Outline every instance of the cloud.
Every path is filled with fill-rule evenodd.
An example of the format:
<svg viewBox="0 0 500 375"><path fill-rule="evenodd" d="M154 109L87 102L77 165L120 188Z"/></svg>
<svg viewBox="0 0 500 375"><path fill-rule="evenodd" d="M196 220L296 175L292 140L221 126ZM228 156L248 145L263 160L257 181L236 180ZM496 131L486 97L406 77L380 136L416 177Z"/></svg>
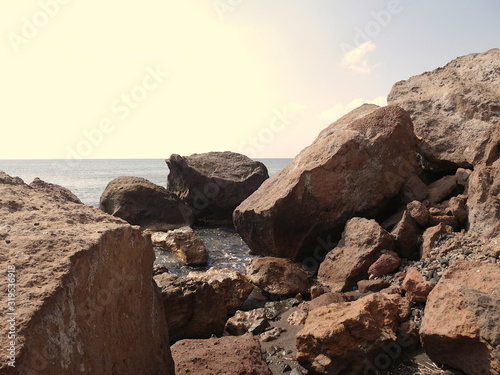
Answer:
<svg viewBox="0 0 500 375"><path fill-rule="evenodd" d="M387 96L379 96L372 100L366 100L362 98L358 98L354 99L345 106L339 103L332 107L320 113L319 118L321 122L330 124L337 120L341 117L353 110L366 103L371 104L375 104L381 106L387 106Z"/></svg>
<svg viewBox="0 0 500 375"><path fill-rule="evenodd" d="M376 45L371 41L367 41L356 48L346 53L343 58L341 62L342 66L357 72L360 73L369 73L373 67L368 67L368 61L365 56L370 52L376 50Z"/></svg>

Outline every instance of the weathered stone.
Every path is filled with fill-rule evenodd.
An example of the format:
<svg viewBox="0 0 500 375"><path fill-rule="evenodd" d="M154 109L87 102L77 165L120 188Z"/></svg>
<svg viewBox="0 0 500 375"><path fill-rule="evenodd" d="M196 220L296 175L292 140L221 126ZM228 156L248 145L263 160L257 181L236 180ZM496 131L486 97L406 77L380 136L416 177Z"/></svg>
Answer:
<svg viewBox="0 0 500 375"><path fill-rule="evenodd" d="M420 333L424 349L433 361L451 366L467 373L481 375L500 374L500 269L497 265L478 262L470 262L458 260L446 271L433 291L429 294Z"/></svg>
<svg viewBox="0 0 500 375"><path fill-rule="evenodd" d="M311 295L311 299L314 299L318 297L323 294L324 294L325 291L324 290L321 286L315 285L311 287L311 292L310 290Z"/></svg>
<svg viewBox="0 0 500 375"><path fill-rule="evenodd" d="M297 358L303 365L319 373L332 375L343 374L354 374L363 373L369 364L382 350L382 346L387 346L396 341L396 333L398 325L410 315L410 303L400 296L375 293L352 302L333 304L311 311L308 317L304 328L296 335Z"/></svg>
<svg viewBox="0 0 500 375"><path fill-rule="evenodd" d="M182 261L191 266L203 266L207 264L209 256L208 251L202 241L188 225L184 227L166 232L154 232L150 235L154 246L160 247L168 251L174 252Z"/></svg>
<svg viewBox="0 0 500 375"><path fill-rule="evenodd" d="M172 353L175 363L175 375L182 375L208 374L227 375L272 375L272 373L266 364L262 359L260 343L250 334L240 336L230 336L218 338L212 338L205 340L183 340L178 342L171 347Z"/></svg>
<svg viewBox="0 0 500 375"><path fill-rule="evenodd" d="M449 175L443 177L427 186L429 191L428 200L430 204L434 204L439 203L446 199L457 187L457 178L453 175Z"/></svg>
<svg viewBox="0 0 500 375"><path fill-rule="evenodd" d="M435 284L428 282L424 281L422 274L414 267L410 267L407 272L404 280L402 286L406 292L406 296L410 302L425 302L429 293L431 292L435 285Z"/></svg>
<svg viewBox="0 0 500 375"><path fill-rule="evenodd" d="M288 318L287 319L287 323L291 325L304 325L306 321L308 314L308 312L301 310L297 310L290 314Z"/></svg>
<svg viewBox="0 0 500 375"><path fill-rule="evenodd" d="M467 211L465 207L466 203L466 199L465 199L461 197L453 197L449 200L448 204L447 213L450 214L450 213L455 217L456 217L459 223L463 223L467 221L468 215Z"/></svg>
<svg viewBox="0 0 500 375"><path fill-rule="evenodd" d="M425 200L429 194L427 186L425 184L416 174L411 174L406 180L403 186L400 194L401 194L403 202L407 204L413 201L417 201L421 202Z"/></svg>
<svg viewBox="0 0 500 375"><path fill-rule="evenodd" d="M427 208L423 203L416 201L412 201L414 202L410 202L407 206L407 209L412 219L422 227L426 226L428 222L429 213Z"/></svg>
<svg viewBox="0 0 500 375"><path fill-rule="evenodd" d="M270 330L262 333L259 336L260 341L267 342L275 340L279 338L283 332L287 332L285 331L287 330L281 327L275 327Z"/></svg>
<svg viewBox="0 0 500 375"><path fill-rule="evenodd" d="M397 252L401 257L405 258L409 258L415 253L418 248L420 244L420 236L421 232L417 224L413 219L408 209L404 214L401 220L395 228L391 232L395 239L395 244Z"/></svg>
<svg viewBox="0 0 500 375"><path fill-rule="evenodd" d="M238 231L253 252L258 254L300 259L312 256L319 245L319 241L341 232L346 222L353 217L376 213L386 206L390 199L398 194L406 178L416 170L416 146L411 122L407 114L399 108L391 106L379 109L372 105L364 105L345 116L322 131L314 143L305 149L287 166L268 180L234 211L234 223Z"/></svg>
<svg viewBox="0 0 500 375"><path fill-rule="evenodd" d="M177 196L190 207L195 215L197 221L209 224L232 224L232 215L235 208L256 190L269 177L267 169L261 162L254 161L246 156L232 152L210 152L202 154L195 154L185 157L174 154L166 161L170 171L168 177L167 190Z"/></svg>
<svg viewBox="0 0 500 375"><path fill-rule="evenodd" d="M2 350L0 356L0 374L112 374L175 374L168 344L168 332L161 300L152 277L154 254L150 239L122 220L108 215L97 209L75 202L64 188L39 182L32 188L21 181L0 171L0 262L3 275L0 279L0 300L5 313L9 312L8 289L14 289L8 283L15 284L15 322L15 367L9 366L7 335L11 327L6 314L0 324L2 335Z"/></svg>
<svg viewBox="0 0 500 375"><path fill-rule="evenodd" d="M434 248L435 242L439 239L442 234L454 232L451 227L447 227L444 223L440 223L437 225L426 229L422 236L422 243L420 253L421 258L429 258L431 252Z"/></svg>
<svg viewBox="0 0 500 375"><path fill-rule="evenodd" d="M169 273L163 273L154 277L154 278L161 290L161 295L165 311L165 315L169 329L170 338L170 342L174 342L182 339L191 338L208 338L213 334L218 335L222 335L226 321L226 307L221 296L217 294L213 287L205 281L181 278Z"/></svg>
<svg viewBox="0 0 500 375"><path fill-rule="evenodd" d="M299 305L299 310L302 311L309 312L313 310L333 303L348 302L353 301L355 298L344 293L334 292L330 292L322 295L318 297L313 300L304 302Z"/></svg>
<svg viewBox="0 0 500 375"><path fill-rule="evenodd" d="M166 231L188 225L193 224L193 215L190 209L177 197L169 192L164 188L142 178L130 177L120 177L109 182L100 198L99 208L103 211L117 217L119 217L134 225L139 225L143 228L158 231Z"/></svg>
<svg viewBox="0 0 500 375"><path fill-rule="evenodd" d="M459 225L458 219L453 215L448 215L444 214L446 215L429 215L429 222L428 224L433 227L438 225L443 223L446 227L450 227L455 231L458 229Z"/></svg>
<svg viewBox="0 0 500 375"><path fill-rule="evenodd" d="M304 293L309 283L309 275L289 259L271 257L253 258L248 264L246 268L246 275L250 280L254 284L266 292L273 294L283 295L287 295L300 293Z"/></svg>
<svg viewBox="0 0 500 375"><path fill-rule="evenodd" d="M394 250L394 242L390 234L380 227L375 220L369 220L362 218L353 218L347 223L341 240L337 247L328 253L326 259L321 263L318 273L318 281L322 284L328 286L332 291L337 292L345 291L354 286L360 280L368 278L368 269L378 258L382 250Z"/></svg>
<svg viewBox="0 0 500 375"><path fill-rule="evenodd" d="M258 308L247 312L243 311L236 311L234 316L227 320L225 327L225 329L229 334L238 336L247 333L253 327L253 334L258 334L264 331L265 328L269 327L269 325L264 308Z"/></svg>
<svg viewBox="0 0 500 375"><path fill-rule="evenodd" d="M380 277L393 272L398 269L401 263L401 260L396 252L388 251L380 256L376 262L371 265L368 271L368 275L375 277Z"/></svg>
<svg viewBox="0 0 500 375"><path fill-rule="evenodd" d="M378 292L390 286L390 285L391 284L384 280L362 280L357 283L359 292L363 294L368 293L373 293Z"/></svg>
<svg viewBox="0 0 500 375"><path fill-rule="evenodd" d="M500 120L500 49L493 49L485 53L473 54L457 58L442 68L396 83L393 87L387 99L389 104L398 105L407 110L414 122L416 135L422 138L418 150L431 163L433 168L437 170L454 170L458 166L466 167L470 166L469 160L474 150L470 146L480 139L489 128Z"/></svg>
<svg viewBox="0 0 500 375"><path fill-rule="evenodd" d="M54 199L65 201L73 202L74 203L83 204L78 197L74 194L68 189L64 187L54 184L46 182L38 178L36 178L28 185L32 188L36 190L42 191L49 195Z"/></svg>

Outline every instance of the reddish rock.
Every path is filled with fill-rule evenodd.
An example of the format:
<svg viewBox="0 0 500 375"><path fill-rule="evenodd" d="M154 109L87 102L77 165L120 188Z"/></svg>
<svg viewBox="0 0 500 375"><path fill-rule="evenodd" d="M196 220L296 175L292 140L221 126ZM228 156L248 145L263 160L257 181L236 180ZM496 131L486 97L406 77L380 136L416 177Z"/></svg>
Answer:
<svg viewBox="0 0 500 375"><path fill-rule="evenodd" d="M429 218L429 225L434 227L440 224L443 224L447 227L451 227L454 231L458 230L459 225L458 221L456 217L452 215L430 215Z"/></svg>
<svg viewBox="0 0 500 375"><path fill-rule="evenodd" d="M399 295L401 296L403 292L402 288L394 285L393 285L381 290L380 293L390 294L394 294Z"/></svg>
<svg viewBox="0 0 500 375"><path fill-rule="evenodd" d="M420 253L421 258L429 258L431 252L434 248L435 242L439 239L442 234L454 232L451 227L447 227L444 223L440 223L437 225L429 228L423 233L422 238L422 244L421 248Z"/></svg>
<svg viewBox="0 0 500 375"><path fill-rule="evenodd" d="M299 310L307 312L307 313L313 310L333 303L348 302L354 300L354 298L344 293L334 292L330 292L322 295L318 297L313 300L304 302L299 305Z"/></svg>
<svg viewBox="0 0 500 375"><path fill-rule="evenodd" d="M308 312L301 310L297 310L293 312L292 312L287 319L287 323L291 325L304 325L306 321L308 314Z"/></svg>
<svg viewBox="0 0 500 375"><path fill-rule="evenodd" d="M154 279L160 288L166 318L169 329L170 338L170 342L174 342L182 339L191 338L208 338L213 334L218 335L222 335L226 321L226 307L222 297L217 293L211 285L204 281L177 277L173 274L163 273L154 277Z"/></svg>
<svg viewBox="0 0 500 375"><path fill-rule="evenodd" d="M400 193L402 197L403 203L409 203L413 201L421 202L425 200L429 194L428 189L424 182L415 174L411 174L406 180Z"/></svg>
<svg viewBox="0 0 500 375"><path fill-rule="evenodd" d="M325 260L320 265L318 273L318 281L322 284L328 286L332 291L337 292L345 291L355 286L358 281L368 278L368 269L378 258L382 250L394 250L394 242L390 234L380 227L375 220L369 220L361 218L352 218L346 225L342 238L337 247L328 253Z"/></svg>
<svg viewBox="0 0 500 375"><path fill-rule="evenodd" d="M426 226L428 222L429 212L426 206L422 203L417 201L412 201L414 202L410 202L407 206L407 210L413 220L422 227Z"/></svg>
<svg viewBox="0 0 500 375"><path fill-rule="evenodd" d="M311 295L311 299L314 299L318 297L323 294L324 294L324 290L321 286L315 285L311 287L311 292L310 290Z"/></svg>
<svg viewBox="0 0 500 375"><path fill-rule="evenodd" d="M308 317L304 328L296 335L297 359L306 367L321 374L335 375L340 374L352 374L363 373L382 350L382 346L387 346L396 341L396 333L399 323L405 320L410 314L410 303L400 296L375 293L352 302L333 304L311 311Z"/></svg>
<svg viewBox="0 0 500 375"><path fill-rule="evenodd" d="M401 260L396 252L390 251L381 255L377 261L371 265L368 271L368 275L375 277L380 277L387 274L391 273L399 268L400 264L401 264Z"/></svg>
<svg viewBox="0 0 500 375"><path fill-rule="evenodd" d="M457 178L453 175L449 175L443 177L427 186L429 191L428 200L430 204L434 204L439 203L446 199L457 187Z"/></svg>
<svg viewBox="0 0 500 375"><path fill-rule="evenodd" d="M164 188L142 178L130 177L119 177L109 182L100 198L99 208L103 211L117 217L119 217L134 225L139 225L145 229L157 231L166 231L188 225L193 224L193 215L190 209L177 197L169 192Z"/></svg>
<svg viewBox="0 0 500 375"><path fill-rule="evenodd" d="M416 135L420 138L419 151L431 164L431 168L439 170L455 170L457 166L468 167L471 155L474 149L470 146L483 137L484 133L494 124L500 121L500 49L493 49L487 52L459 57L443 67L397 83L393 87L387 99L389 104L399 105L409 113L414 123Z"/></svg>
<svg viewBox="0 0 500 375"><path fill-rule="evenodd" d="M411 215L407 209L404 214L401 220L391 233L394 236L397 253L404 258L409 258L415 253L419 246L420 242L420 238L421 232L416 222L412 219Z"/></svg>
<svg viewBox="0 0 500 375"><path fill-rule="evenodd" d="M227 311L227 314L234 314L242 305L246 301L253 289L253 286L247 277L236 271L228 268L213 267L205 272L190 272L187 277L193 279L202 280L208 282L223 299L225 303Z"/></svg>
<svg viewBox="0 0 500 375"><path fill-rule="evenodd" d="M429 293L431 292L435 285L435 284L428 282L424 281L422 274L414 267L410 267L407 272L404 280L402 286L406 292L406 296L410 302L425 302Z"/></svg>
<svg viewBox="0 0 500 375"><path fill-rule="evenodd" d="M172 353L175 363L175 375L182 375L208 374L227 375L272 375L272 373L266 364L262 359L260 343L250 334L240 336L230 336L218 338L212 338L205 340L183 340L178 342L171 347Z"/></svg>
<svg viewBox="0 0 500 375"><path fill-rule="evenodd" d="M500 269L498 265L478 262L470 262L458 260L447 270L428 297L420 333L424 349L433 361L451 366L468 374L486 375L495 374L500 374L500 320L499 316L500 306Z"/></svg>
<svg viewBox="0 0 500 375"><path fill-rule="evenodd" d="M289 259L271 257L253 258L248 264L245 272L250 281L266 292L273 294L284 295L288 295L300 293L304 293L309 283L309 275Z"/></svg>
<svg viewBox="0 0 500 375"><path fill-rule="evenodd" d="M226 324L225 329L229 334L237 336L242 335L252 330L254 334L258 334L262 332L265 328L269 327L269 323L265 313L265 308L258 308L247 312L243 311L236 311L235 315L229 319L228 319Z"/></svg>
<svg viewBox="0 0 500 375"><path fill-rule="evenodd" d="M189 226L184 227L166 232L152 232L151 237L154 246L160 247L168 251L174 252L182 261L191 266L203 266L207 264L209 256L208 251L202 241Z"/></svg>
<svg viewBox="0 0 500 375"><path fill-rule="evenodd" d="M447 213L453 215L457 219L459 223L465 223L467 219L468 215L467 211L465 207L466 203L466 199L462 197L453 197L449 200L448 204Z"/></svg>
<svg viewBox="0 0 500 375"><path fill-rule="evenodd" d="M174 154L166 160L169 170L167 190L177 196L190 207L195 215L197 221L209 224L232 224L232 214L236 207L256 190L269 177L267 169L261 162L254 161L246 156L232 152L210 152L201 154L194 154L190 156L181 156Z"/></svg>
<svg viewBox="0 0 500 375"><path fill-rule="evenodd" d="M399 328L398 335L398 344L400 344L403 349L408 351L416 349L420 346L420 340L419 329L415 322L411 320L402 323Z"/></svg>
<svg viewBox="0 0 500 375"><path fill-rule="evenodd" d="M349 218L369 212L373 214L385 207L390 199L398 194L407 177L416 170L416 148L411 120L401 108L391 106L378 109L373 105L363 105L323 130L314 143L302 151L292 162L261 185L259 189L241 204L234 212L234 223L241 236L253 252L258 254L300 259L312 256L319 245L318 241L341 231Z"/></svg>
<svg viewBox="0 0 500 375"><path fill-rule="evenodd" d="M391 284L384 280L362 280L357 283L359 292L363 294L368 293L373 293L378 292L390 286L390 285Z"/></svg>
<svg viewBox="0 0 500 375"><path fill-rule="evenodd" d="M81 204L83 204L78 197L74 194L68 189L64 187L54 184L46 182L38 178L36 178L28 185L32 188L39 191L44 192L48 195L50 195L53 199L71 202Z"/></svg>
<svg viewBox="0 0 500 375"><path fill-rule="evenodd" d="M0 279L1 299L4 315L0 327L2 332L0 362L0 374L112 374L175 374L168 344L168 332L162 304L152 277L154 254L150 239L124 221L106 214L99 210L65 198L67 191L54 185L37 182L35 187L30 187L21 180L0 172L0 261L3 275ZM15 367L9 366L7 335L11 326L7 319L8 306L8 283L13 283L15 277L15 306L16 352ZM9 278L7 270L14 271Z"/></svg>

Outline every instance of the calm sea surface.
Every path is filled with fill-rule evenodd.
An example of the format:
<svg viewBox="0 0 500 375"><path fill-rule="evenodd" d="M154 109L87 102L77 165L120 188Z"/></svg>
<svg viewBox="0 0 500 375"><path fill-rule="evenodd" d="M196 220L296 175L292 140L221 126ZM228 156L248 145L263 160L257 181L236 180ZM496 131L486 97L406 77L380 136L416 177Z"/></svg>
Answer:
<svg viewBox="0 0 500 375"><path fill-rule="evenodd" d="M62 160L0 160L0 169L10 175L21 177L28 185L36 176L47 182L54 183L66 187L79 197L82 202L98 208L100 197L106 186L113 179L122 176L132 176L145 178L160 186L166 186L168 167L163 159L152 159L108 160L92 160L70 161ZM197 227L193 228L201 239L202 239L210 254L208 266L202 269L207 269L213 266L228 267L242 272L251 257L248 248L233 228L224 227L216 228L206 228ZM170 271L183 276L193 269L182 265L175 256L155 247L157 258L156 262L166 265ZM293 159L257 159L265 164L271 176L286 166Z"/></svg>

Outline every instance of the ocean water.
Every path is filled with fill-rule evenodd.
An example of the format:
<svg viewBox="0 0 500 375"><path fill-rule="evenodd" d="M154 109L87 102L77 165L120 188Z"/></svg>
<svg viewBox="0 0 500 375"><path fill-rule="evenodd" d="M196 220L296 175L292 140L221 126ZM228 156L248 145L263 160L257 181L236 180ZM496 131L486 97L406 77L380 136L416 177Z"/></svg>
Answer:
<svg viewBox="0 0 500 375"><path fill-rule="evenodd" d="M122 176L132 176L145 178L158 185L166 186L168 167L163 159L107 159L105 160L82 160L69 162L65 160L0 160L0 169L10 175L20 177L28 184L37 177L45 181L63 186L71 190L84 203L98 208L100 197L106 186L113 179ZM202 240L209 251L209 262L205 269L215 266L230 268L243 272L246 265L251 258L248 247L232 227L207 228L201 227L194 227L195 231ZM181 264L174 255L155 247L156 263L164 264L170 271L179 275L184 275L195 269ZM256 159L266 164L270 177L286 166L293 159Z"/></svg>

